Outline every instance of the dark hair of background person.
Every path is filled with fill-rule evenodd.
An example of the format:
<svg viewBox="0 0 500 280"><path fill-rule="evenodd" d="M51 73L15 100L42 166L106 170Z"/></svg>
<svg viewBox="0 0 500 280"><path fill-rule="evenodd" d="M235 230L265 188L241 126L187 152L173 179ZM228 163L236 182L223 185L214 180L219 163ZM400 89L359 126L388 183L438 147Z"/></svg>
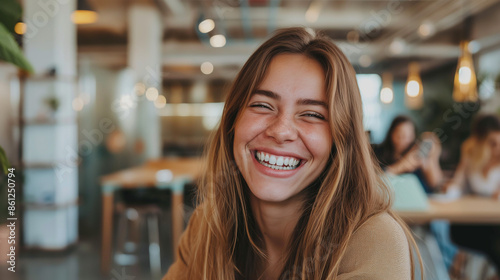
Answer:
<svg viewBox="0 0 500 280"><path fill-rule="evenodd" d="M395 162L394 155L394 145L392 141L392 135L394 131L400 124L407 123L411 123L415 130L415 135L417 135L416 126L412 119L407 116L400 115L393 119L385 138L382 143L374 147L374 150L377 157L381 166L384 167L392 164ZM404 155L412 148L415 143L411 144L402 154Z"/></svg>
<svg viewBox="0 0 500 280"><path fill-rule="evenodd" d="M477 137L479 140L483 140L487 137L490 132L499 131L500 131L500 119L498 116L494 115L479 115L474 121L472 124L471 131L473 136Z"/></svg>

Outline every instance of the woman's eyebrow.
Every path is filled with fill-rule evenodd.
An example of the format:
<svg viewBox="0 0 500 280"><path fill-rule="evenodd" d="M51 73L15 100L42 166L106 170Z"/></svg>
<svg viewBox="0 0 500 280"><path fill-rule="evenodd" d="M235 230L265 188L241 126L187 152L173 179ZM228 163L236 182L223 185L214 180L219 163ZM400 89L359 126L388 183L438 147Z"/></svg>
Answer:
<svg viewBox="0 0 500 280"><path fill-rule="evenodd" d="M298 105L312 105L321 106L325 108L326 109L328 109L328 106L326 102L318 100L310 99L299 99L297 102Z"/></svg>
<svg viewBox="0 0 500 280"><path fill-rule="evenodd" d="M297 102L298 105L308 105L321 106L325 108L326 109L328 109L328 106L326 102L318 100L310 99L299 99ZM272 99L279 100L277 101L281 100L281 96L278 94L274 92L268 90L256 89L253 93L252 95L257 94L266 96Z"/></svg>
<svg viewBox="0 0 500 280"><path fill-rule="evenodd" d="M252 95L256 94L263 95L276 100L281 100L281 96L273 92L268 90L256 89L252 94Z"/></svg>

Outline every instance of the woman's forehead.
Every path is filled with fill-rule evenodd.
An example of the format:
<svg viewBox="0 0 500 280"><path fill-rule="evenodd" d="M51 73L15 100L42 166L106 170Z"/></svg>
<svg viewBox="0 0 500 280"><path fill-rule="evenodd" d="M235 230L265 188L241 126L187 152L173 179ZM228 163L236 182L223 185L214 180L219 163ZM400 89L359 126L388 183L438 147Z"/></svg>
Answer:
<svg viewBox="0 0 500 280"><path fill-rule="evenodd" d="M316 61L302 54L280 54L273 58L270 63L265 75L262 81L256 90L264 90L272 92L283 98L306 96L310 98L326 101L326 95L324 73L322 66Z"/></svg>

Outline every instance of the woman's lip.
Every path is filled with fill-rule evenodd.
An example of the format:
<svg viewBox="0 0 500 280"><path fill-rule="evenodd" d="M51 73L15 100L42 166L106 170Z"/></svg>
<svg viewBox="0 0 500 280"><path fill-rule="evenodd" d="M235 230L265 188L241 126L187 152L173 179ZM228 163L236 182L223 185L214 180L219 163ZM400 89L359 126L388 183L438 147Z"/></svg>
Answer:
<svg viewBox="0 0 500 280"><path fill-rule="evenodd" d="M294 169L288 170L278 170L267 167L259 163L257 159L256 159L254 155L254 151L252 151L251 157L255 166L258 171L268 176L272 177L283 178L287 178L292 176L296 174L302 167L304 165L304 161L300 161L302 162Z"/></svg>
<svg viewBox="0 0 500 280"><path fill-rule="evenodd" d="M286 152L282 152L275 150L267 148L254 148L250 150L252 154L255 154L256 151L262 152L273 155L277 156L288 157L292 157L298 159L302 161L304 161L306 160L302 157L294 153Z"/></svg>

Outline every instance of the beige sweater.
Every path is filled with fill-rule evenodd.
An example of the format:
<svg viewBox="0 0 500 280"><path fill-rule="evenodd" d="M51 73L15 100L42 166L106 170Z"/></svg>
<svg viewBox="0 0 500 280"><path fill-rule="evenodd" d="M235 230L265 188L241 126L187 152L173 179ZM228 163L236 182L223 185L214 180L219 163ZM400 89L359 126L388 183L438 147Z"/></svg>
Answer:
<svg viewBox="0 0 500 280"><path fill-rule="evenodd" d="M356 231L349 243L347 251L341 263L338 280L400 280L411 279L411 272L410 253L406 237L400 225L387 213L382 213L371 218ZM193 215L185 232L181 238L179 248L179 255L181 256L169 269L168 273L164 276L163 280L187 280L187 267L184 261L189 257L190 247L192 236L198 232L199 215Z"/></svg>

